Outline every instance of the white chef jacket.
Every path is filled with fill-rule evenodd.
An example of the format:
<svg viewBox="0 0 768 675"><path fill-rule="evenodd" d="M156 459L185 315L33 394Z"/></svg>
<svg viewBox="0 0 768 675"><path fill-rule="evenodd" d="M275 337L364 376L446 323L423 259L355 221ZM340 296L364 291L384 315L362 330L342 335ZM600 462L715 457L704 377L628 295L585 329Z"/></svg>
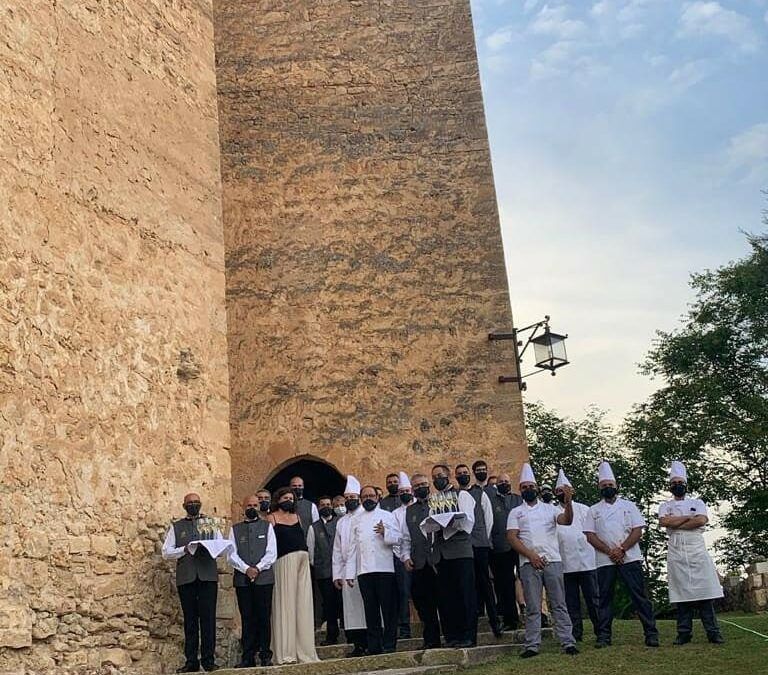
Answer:
<svg viewBox="0 0 768 675"><path fill-rule="evenodd" d="M560 513L559 507L537 500L532 506L525 502L510 511L507 522L507 530L518 530L518 538L528 548L533 550L540 556L546 558L548 562L561 562L557 531L557 518ZM529 559L521 554L520 559L521 564L530 564Z"/></svg>
<svg viewBox="0 0 768 675"><path fill-rule="evenodd" d="M277 550L276 539L272 524L268 522L266 551L259 562L255 566L260 573L271 568L277 557ZM228 561L231 566L245 574L249 566L240 557L237 552L237 546L234 532L231 528L227 539L233 544L228 553Z"/></svg>
<svg viewBox="0 0 768 675"><path fill-rule="evenodd" d="M346 566L346 579L353 579L358 575L376 572L394 572L393 547L400 543L400 534L395 517L389 512L382 509L378 506L371 512L363 510L355 519L352 525L349 539L350 543ZM384 535L375 533L374 528L380 521L384 526Z"/></svg>
<svg viewBox="0 0 768 675"><path fill-rule="evenodd" d="M399 541L393 548L393 553L398 560L402 560L402 543L404 536L404 532L407 528L406 519L406 510L408 506L415 502L413 500L407 504L402 504L391 513L395 519L399 534Z"/></svg>
<svg viewBox="0 0 768 675"><path fill-rule="evenodd" d="M332 575L334 580L347 580L346 569L350 546L350 535L353 523L363 509L359 507L356 511L348 513L339 519L334 540L332 558ZM352 629L366 629L364 606L358 583L351 587L345 581L342 587L342 603L345 628Z"/></svg>
<svg viewBox="0 0 768 675"><path fill-rule="evenodd" d="M572 501L573 523L569 526L557 524L557 534L560 552L564 573L569 573L595 570L597 566L596 560L595 549L589 544L583 531L583 525L590 508L584 504ZM564 513L564 507L559 506L560 513Z"/></svg>
<svg viewBox="0 0 768 675"><path fill-rule="evenodd" d="M618 497L612 505L604 499L590 507L583 526L583 531L595 533L603 543L612 548L618 546L624 542L632 529L645 526L646 522L636 505L631 501ZM642 560L642 555L638 542L625 552L624 564ZM614 564L607 554L596 550L597 567L609 566Z"/></svg>
<svg viewBox="0 0 768 675"><path fill-rule="evenodd" d="M659 517L672 516L676 517L683 516L691 517L703 515L708 518L708 510L706 505L701 499L695 498L685 497L681 499L672 499L659 505L658 514ZM688 531L697 532L704 532L705 526ZM668 533L675 531L674 528L667 528Z"/></svg>
<svg viewBox="0 0 768 675"><path fill-rule="evenodd" d="M167 560L176 560L184 556L186 552L184 547L176 547L175 528L171 525L167 532L162 546L161 553L162 557ZM221 532L217 529L213 538L214 539L223 539Z"/></svg>

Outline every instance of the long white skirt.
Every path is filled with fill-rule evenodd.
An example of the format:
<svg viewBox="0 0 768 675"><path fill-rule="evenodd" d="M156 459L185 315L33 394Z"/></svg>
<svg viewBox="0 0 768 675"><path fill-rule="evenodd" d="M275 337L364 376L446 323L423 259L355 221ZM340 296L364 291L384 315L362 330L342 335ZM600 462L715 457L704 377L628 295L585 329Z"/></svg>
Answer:
<svg viewBox="0 0 768 675"><path fill-rule="evenodd" d="M307 551L295 551L278 559L273 567L275 574L275 579L272 609L272 638L271 647L275 664L304 663L318 661L315 645L314 617L309 557Z"/></svg>

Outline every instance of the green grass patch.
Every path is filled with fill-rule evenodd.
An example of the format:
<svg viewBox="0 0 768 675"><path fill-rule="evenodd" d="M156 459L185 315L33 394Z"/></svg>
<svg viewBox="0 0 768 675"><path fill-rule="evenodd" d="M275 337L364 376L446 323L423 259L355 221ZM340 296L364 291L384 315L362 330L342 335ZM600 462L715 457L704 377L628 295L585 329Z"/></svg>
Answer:
<svg viewBox="0 0 768 675"><path fill-rule="evenodd" d="M638 620L614 621L613 646L597 651L592 637L577 646L581 652L578 656L570 657L561 654L558 646L551 638L543 642L541 655L532 659L522 660L515 656L506 657L497 662L463 671L470 675L509 675L510 671L522 673L529 672L538 675L561 675L565 672L581 675L650 675L658 672L673 675L762 675L768 673L768 640L721 621L721 629L727 643L722 646L708 643L702 626L696 617L692 642L684 646L675 647L671 644L676 635L675 621L669 620L658 620L661 648L653 649L644 646L642 628ZM718 617L768 636L768 615L725 614ZM585 626L585 639L587 627L592 626L587 622Z"/></svg>

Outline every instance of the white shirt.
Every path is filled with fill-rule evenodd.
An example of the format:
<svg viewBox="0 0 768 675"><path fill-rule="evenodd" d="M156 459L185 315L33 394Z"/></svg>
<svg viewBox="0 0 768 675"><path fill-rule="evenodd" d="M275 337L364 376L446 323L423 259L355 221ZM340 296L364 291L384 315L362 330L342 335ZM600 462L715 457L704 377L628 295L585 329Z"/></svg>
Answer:
<svg viewBox="0 0 768 675"><path fill-rule="evenodd" d="M672 516L686 516L690 517L702 515L708 518L708 512L706 504L700 499L685 497L681 499L672 499L659 505L658 514L659 517ZM705 531L705 525L690 531L699 532ZM668 534L676 528L667 528Z"/></svg>
<svg viewBox="0 0 768 675"><path fill-rule="evenodd" d="M315 530L313 527L309 527L307 534L307 545L310 564L314 566L315 539ZM333 517L327 518L329 519L322 518L323 522L327 523L332 521Z"/></svg>
<svg viewBox="0 0 768 675"><path fill-rule="evenodd" d="M490 540L493 527L493 518L494 518L492 505L489 497L484 487L481 494L481 507L484 517L486 528L486 534L489 540ZM474 517L474 508L473 510L473 519Z"/></svg>
<svg viewBox="0 0 768 675"><path fill-rule="evenodd" d="M568 573L595 570L597 566L596 560L595 549L589 544L583 531L583 526L590 508L584 504L572 501L573 515L573 523L569 526L557 524L557 534L561 558L563 565L563 572ZM564 507L559 507L560 514L564 512Z"/></svg>
<svg viewBox="0 0 768 675"><path fill-rule="evenodd" d="M277 550L276 539L272 524L268 522L266 550L264 554L259 562L254 566L261 572L270 569L276 560L277 556ZM229 532L228 539L233 545L228 554L228 561L231 566L245 574L249 565L242 560L237 552L237 545L233 528Z"/></svg>
<svg viewBox="0 0 768 675"><path fill-rule="evenodd" d="M400 534L395 517L389 512L382 509L378 506L371 512L363 510L354 520L349 537L349 552L346 565L346 579L353 579L358 575L379 572L394 572L393 547L400 543ZM380 521L384 527L384 535L378 534L373 529Z"/></svg>
<svg viewBox="0 0 768 675"><path fill-rule="evenodd" d="M162 557L167 560L176 560L182 557L186 554L185 547L177 547L176 545L175 530L172 524L167 532L161 551ZM213 538L216 539L223 539L221 532L217 529Z"/></svg>
<svg viewBox="0 0 768 675"><path fill-rule="evenodd" d="M537 500L532 506L525 502L510 511L507 522L507 530L518 530L518 538L528 548L533 550L549 562L561 562L557 533L557 518L560 512L556 506ZM530 564L528 558L521 554L520 559L522 564Z"/></svg>
<svg viewBox="0 0 768 675"><path fill-rule="evenodd" d="M332 576L334 580L342 579L347 579L346 570L349 553L351 528L354 521L363 509L360 506L355 512L349 512L340 518L337 524L333 545L332 560Z"/></svg>
<svg viewBox="0 0 768 675"><path fill-rule="evenodd" d="M392 514L395 519L400 537L399 541L393 548L393 552L396 557L402 561L402 544L404 536L404 532L407 530L406 517L406 508L415 501L413 500L407 504L403 504L393 511ZM410 539L409 541L409 554L410 552Z"/></svg>
<svg viewBox="0 0 768 675"><path fill-rule="evenodd" d="M621 545L626 539L633 528L646 526L646 522L636 505L630 501L618 496L613 504L603 500L590 507L587 516L584 521L583 531L595 533L601 541L611 548ZM642 555L638 542L626 551L624 563L628 563L642 560ZM606 554L596 550L597 567L609 566L614 564Z"/></svg>

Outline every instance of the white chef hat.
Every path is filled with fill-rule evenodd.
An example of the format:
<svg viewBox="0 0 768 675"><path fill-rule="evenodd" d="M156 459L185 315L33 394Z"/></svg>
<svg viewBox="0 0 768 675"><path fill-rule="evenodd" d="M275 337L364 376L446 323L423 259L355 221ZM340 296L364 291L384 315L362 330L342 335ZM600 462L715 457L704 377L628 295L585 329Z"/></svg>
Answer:
<svg viewBox="0 0 768 675"><path fill-rule="evenodd" d="M354 494L359 495L361 491L361 487L359 482L353 475L347 475L347 482L344 490L344 494Z"/></svg>
<svg viewBox="0 0 768 675"><path fill-rule="evenodd" d="M558 476L556 484L555 489L566 486L571 487L573 486L565 474L562 468L558 471Z"/></svg>
<svg viewBox="0 0 768 675"><path fill-rule="evenodd" d="M670 468L669 473L669 477L670 481L674 479L680 479L687 484L687 473L685 465L679 461L673 461Z"/></svg>
<svg viewBox="0 0 768 675"><path fill-rule="evenodd" d="M519 480L519 484L528 482L537 483L532 469L529 463L524 463L521 470Z"/></svg>
<svg viewBox="0 0 768 675"><path fill-rule="evenodd" d="M408 476L405 472L401 471L399 473L399 488L410 488L412 487Z"/></svg>
<svg viewBox="0 0 768 675"><path fill-rule="evenodd" d="M616 482L615 476L610 465L607 461L602 461L598 468L598 482L610 480L611 481Z"/></svg>

